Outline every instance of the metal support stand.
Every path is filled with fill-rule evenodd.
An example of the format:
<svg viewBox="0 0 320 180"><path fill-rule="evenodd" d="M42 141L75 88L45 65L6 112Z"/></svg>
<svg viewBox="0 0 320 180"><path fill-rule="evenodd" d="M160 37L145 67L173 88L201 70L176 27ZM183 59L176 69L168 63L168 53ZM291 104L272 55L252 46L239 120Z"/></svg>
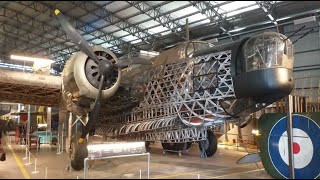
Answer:
<svg viewBox="0 0 320 180"><path fill-rule="evenodd" d="M182 156L182 153L181 152L186 150L181 150L177 151L173 150L167 150L163 149L163 155L167 154L164 152L171 152L178 153L179 156Z"/></svg>
<svg viewBox="0 0 320 180"><path fill-rule="evenodd" d="M292 123L292 109L293 111L292 102L292 95L290 95L286 98L287 114L287 126L288 144L288 149L289 157L288 155L289 161L289 171L290 179L295 179L294 168L294 163L293 146L293 140Z"/></svg>
<svg viewBox="0 0 320 180"><path fill-rule="evenodd" d="M114 158L129 157L136 156L140 156L147 155L148 159L147 170L147 179L149 179L150 173L150 153L146 152L148 153L137 154L123 155L116 156L112 156L97 158L85 158L84 161L84 179L86 179L87 173L87 172L89 169L88 165L88 161L93 160L101 160Z"/></svg>
<svg viewBox="0 0 320 180"><path fill-rule="evenodd" d="M62 139L61 144L61 148L62 146L60 153L63 153L64 149L64 139L63 141L64 137L64 124L63 122L62 128L62 132L61 139Z"/></svg>
<svg viewBox="0 0 320 180"><path fill-rule="evenodd" d="M29 104L28 106L28 112L27 123L27 127L26 138L27 138L26 142L25 142L28 147L30 147L30 132L31 120L30 116L31 118L30 113L30 108L31 108Z"/></svg>

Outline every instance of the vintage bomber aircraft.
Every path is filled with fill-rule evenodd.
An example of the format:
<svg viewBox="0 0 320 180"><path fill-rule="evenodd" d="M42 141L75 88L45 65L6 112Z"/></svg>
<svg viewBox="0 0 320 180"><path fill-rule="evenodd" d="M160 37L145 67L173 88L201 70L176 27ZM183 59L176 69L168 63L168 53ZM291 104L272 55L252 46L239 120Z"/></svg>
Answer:
<svg viewBox="0 0 320 180"><path fill-rule="evenodd" d="M80 116L90 113L86 126L82 126L82 134L74 132L70 143L71 165L74 170L81 170L83 166L83 160L87 155L87 135L101 135L107 140L113 139L131 141L129 140L160 141L164 149L171 150L181 150L190 147L192 142L199 142L199 149L208 157L213 155L217 148L217 140L212 130L214 127L221 126L224 122L245 123L245 119L239 117L248 115L263 108L290 93L293 88L292 70L293 66L293 47L291 41L284 35L272 32L267 32L222 45L211 47L207 42L195 41L188 41L168 50L153 58L147 60L140 56L129 59L118 59L113 52L100 46L94 46L90 47L86 41L66 19L60 11L56 9L55 13L64 30L81 51L76 53L67 61L61 77L27 73L23 74L1 70L0 84L6 84L9 88L0 88L0 94L1 98L22 103L52 106L60 106L60 122L67 120L67 111Z"/></svg>

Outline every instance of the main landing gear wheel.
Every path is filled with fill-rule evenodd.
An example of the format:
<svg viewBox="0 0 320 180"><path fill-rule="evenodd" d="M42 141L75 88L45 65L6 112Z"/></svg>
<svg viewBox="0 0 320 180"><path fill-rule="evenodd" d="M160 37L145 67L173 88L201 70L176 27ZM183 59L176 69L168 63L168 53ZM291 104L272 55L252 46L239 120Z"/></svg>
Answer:
<svg viewBox="0 0 320 180"><path fill-rule="evenodd" d="M186 150L190 148L191 144L191 142L187 142L189 143L162 143L162 146L164 150L174 151L179 153L179 156L182 156L181 152L182 150ZM165 151L163 151L163 154L165 154Z"/></svg>
<svg viewBox="0 0 320 180"><path fill-rule="evenodd" d="M188 147L187 143L161 143L164 150L168 150L177 151L185 150L186 148L187 147Z"/></svg>
<svg viewBox="0 0 320 180"><path fill-rule="evenodd" d="M162 146L164 150L174 150L174 143L161 143Z"/></svg>
<svg viewBox="0 0 320 180"><path fill-rule="evenodd" d="M217 149L217 139L213 132L209 130L207 132L207 139L203 141L200 141L199 144L199 148L201 152L205 151L207 157L211 157L212 156L216 153Z"/></svg>
<svg viewBox="0 0 320 180"><path fill-rule="evenodd" d="M85 140L81 143L78 142L80 135L80 134L73 136L71 142L71 152L70 154L71 166L74 170L79 171L83 169L84 167L84 159L88 156L87 143L87 139L83 139Z"/></svg>

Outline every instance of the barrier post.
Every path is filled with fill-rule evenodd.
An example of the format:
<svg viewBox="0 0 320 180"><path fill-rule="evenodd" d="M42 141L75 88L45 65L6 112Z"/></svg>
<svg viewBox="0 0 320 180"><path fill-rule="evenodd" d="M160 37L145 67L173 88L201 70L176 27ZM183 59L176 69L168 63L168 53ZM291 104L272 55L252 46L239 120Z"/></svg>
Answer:
<svg viewBox="0 0 320 180"><path fill-rule="evenodd" d="M30 154L31 156L31 152L29 150L29 157L28 155L29 161L29 162L25 164L27 166L32 164L30 158L31 160Z"/></svg>
<svg viewBox="0 0 320 180"><path fill-rule="evenodd" d="M37 158L35 158L35 167L34 165L35 168L33 172L30 173L35 174L39 173L39 170L38 172L36 168L37 164Z"/></svg>
<svg viewBox="0 0 320 180"><path fill-rule="evenodd" d="M24 160L28 158L28 148L26 146L25 157L23 158Z"/></svg>
<svg viewBox="0 0 320 180"><path fill-rule="evenodd" d="M147 177L149 180L150 170L150 153L149 152L147 153L148 159L147 172Z"/></svg>
<svg viewBox="0 0 320 180"><path fill-rule="evenodd" d="M45 179L47 179L47 167L46 165L45 175Z"/></svg>
<svg viewBox="0 0 320 180"><path fill-rule="evenodd" d="M60 151L60 140L59 131L58 133L58 140L57 144L58 146L56 155L57 154L61 154Z"/></svg>

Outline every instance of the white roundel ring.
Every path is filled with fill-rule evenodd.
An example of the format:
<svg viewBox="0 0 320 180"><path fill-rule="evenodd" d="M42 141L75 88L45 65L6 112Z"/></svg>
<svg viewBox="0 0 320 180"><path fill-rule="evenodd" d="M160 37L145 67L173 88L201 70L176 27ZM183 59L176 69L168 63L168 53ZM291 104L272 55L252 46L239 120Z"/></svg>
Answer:
<svg viewBox="0 0 320 180"><path fill-rule="evenodd" d="M317 178L320 173L320 164L319 166L320 158L320 128L318 124L311 119L305 116L297 114L292 114L293 138L293 149L295 174L295 178L306 178L310 179ZM286 128L286 116L278 121L272 128L269 135L268 140L268 149L269 155L273 165L278 172L285 178L289 178L289 163L288 156L289 158L288 147L288 138Z"/></svg>
<svg viewBox="0 0 320 180"><path fill-rule="evenodd" d="M312 142L310 138L307 134L307 133L302 130L297 128L293 128L293 144L294 164L294 168L299 169L306 167L311 161L314 154L314 151ZM279 153L283 161L288 165L289 165L288 156L288 141L287 132L285 131L280 138L278 147Z"/></svg>

